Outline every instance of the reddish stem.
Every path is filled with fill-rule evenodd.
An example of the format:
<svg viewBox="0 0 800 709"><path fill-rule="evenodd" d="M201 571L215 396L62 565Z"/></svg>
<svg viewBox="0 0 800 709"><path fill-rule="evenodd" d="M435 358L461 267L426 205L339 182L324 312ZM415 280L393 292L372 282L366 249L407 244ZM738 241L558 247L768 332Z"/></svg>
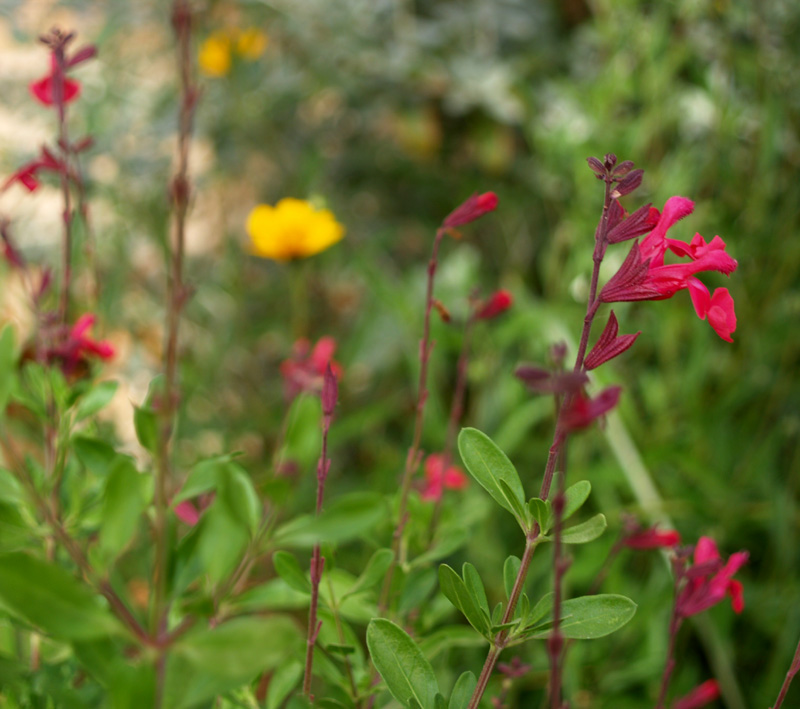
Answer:
<svg viewBox="0 0 800 709"><path fill-rule="evenodd" d="M319 586L323 572L325 559L320 554L320 543L314 546L310 564L311 598L309 615L303 689L303 694L311 700L311 687L313 664L313 653L317 637L322 624L317 618L319 591ZM325 484L330 464L327 455L328 437L332 416L327 413L323 413L322 422L322 449L317 468L317 490L315 514L319 516L322 511Z"/></svg>
<svg viewBox="0 0 800 709"><path fill-rule="evenodd" d="M680 585L683 578L683 568L679 569L675 565L674 599L673 608L669 626L669 639L666 657L656 709L664 709L667 693L675 665L674 652L677 636L681 626L683 619L678 612L678 602Z"/></svg>
<svg viewBox="0 0 800 709"><path fill-rule="evenodd" d="M788 671L787 672L776 701L772 709L780 709L794 677L800 670L800 644L799 642L792 661L792 662Z"/></svg>
<svg viewBox="0 0 800 709"><path fill-rule="evenodd" d="M421 438L422 434L425 407L428 395L427 384L428 366L432 345L430 341L430 323L434 300L433 296L435 276L438 263L438 253L441 241L446 231L440 227L436 233L428 269L426 300L423 333L419 351L420 366L414 431L411 445L407 454L401 485L400 499L395 530L393 535L392 548L394 560L387 572L380 596L379 609L380 615L385 615L389 603L394 570L399 558L403 530L407 519L407 504L413 475L419 464Z"/></svg>
<svg viewBox="0 0 800 709"><path fill-rule="evenodd" d="M587 309L573 371L580 372L583 368L592 323L600 304L597 295L600 266L605 253L608 228L608 215L611 202L611 184L608 178L605 184L605 195L602 215L595 233L595 248L593 256L593 268L588 300ZM567 395L557 418L553 440L548 456L539 495L540 499L545 500L549 498L554 473L567 437L562 421L564 411L569 409L571 396ZM503 630L495 637L485 662L469 705L469 709L477 709L499 656L507 641L508 630ZM512 595L502 619L502 623L510 622L527 575L530 562L530 557L525 564L525 556L530 552L531 558L540 532L536 523L527 537L525 554L516 579ZM555 686L551 684L551 697L560 696L560 674L556 669L551 676L556 680ZM558 598L560 586L558 584L554 608L554 633L557 634L558 618L555 614L560 602ZM556 529L556 549L560 544L560 530ZM558 664L551 653L551 669ZM557 573L558 579L553 579L557 585L563 570Z"/></svg>

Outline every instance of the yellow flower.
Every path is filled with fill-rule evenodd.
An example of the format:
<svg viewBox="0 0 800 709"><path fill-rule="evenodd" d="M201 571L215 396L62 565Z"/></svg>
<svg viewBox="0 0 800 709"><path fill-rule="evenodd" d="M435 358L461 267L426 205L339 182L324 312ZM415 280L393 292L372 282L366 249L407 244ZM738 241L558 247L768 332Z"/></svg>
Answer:
<svg viewBox="0 0 800 709"><path fill-rule="evenodd" d="M287 261L311 256L324 250L337 242L343 237L345 230L328 209L316 209L307 201L291 198L284 198L274 207L267 205L258 205L251 212L247 220L246 229L251 239L255 255L280 261Z"/></svg>
<svg viewBox="0 0 800 709"><path fill-rule="evenodd" d="M199 51L198 58L199 65L202 72L209 76L220 77L229 73L231 66L231 40L228 34L224 32L215 32L206 39L202 44Z"/></svg>
<svg viewBox="0 0 800 709"><path fill-rule="evenodd" d="M240 31L236 39L236 52L250 62L259 58L264 52L268 44L268 38L265 33L256 28L249 28Z"/></svg>

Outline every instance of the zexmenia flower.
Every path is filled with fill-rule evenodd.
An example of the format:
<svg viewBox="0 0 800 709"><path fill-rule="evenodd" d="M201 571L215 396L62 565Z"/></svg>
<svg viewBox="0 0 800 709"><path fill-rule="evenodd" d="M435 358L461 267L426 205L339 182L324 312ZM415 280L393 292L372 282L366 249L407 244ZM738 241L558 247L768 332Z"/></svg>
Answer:
<svg viewBox="0 0 800 709"><path fill-rule="evenodd" d="M276 206L258 205L251 212L247 221L246 228L253 246L253 253L258 256L279 261L287 261L308 257L323 251L343 238L345 230L328 209L315 209L308 201L291 198L283 198Z"/></svg>

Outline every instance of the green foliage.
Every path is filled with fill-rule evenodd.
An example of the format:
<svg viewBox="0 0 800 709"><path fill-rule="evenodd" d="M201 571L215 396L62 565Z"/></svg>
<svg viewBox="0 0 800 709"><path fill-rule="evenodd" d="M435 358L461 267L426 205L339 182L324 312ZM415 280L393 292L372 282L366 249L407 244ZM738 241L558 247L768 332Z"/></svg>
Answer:
<svg viewBox="0 0 800 709"><path fill-rule="evenodd" d="M373 619L367 628L367 642L371 657L393 697L406 707L411 707L414 700L421 709L435 709L438 686L432 667L414 642L403 629L390 621L383 619Z"/></svg>

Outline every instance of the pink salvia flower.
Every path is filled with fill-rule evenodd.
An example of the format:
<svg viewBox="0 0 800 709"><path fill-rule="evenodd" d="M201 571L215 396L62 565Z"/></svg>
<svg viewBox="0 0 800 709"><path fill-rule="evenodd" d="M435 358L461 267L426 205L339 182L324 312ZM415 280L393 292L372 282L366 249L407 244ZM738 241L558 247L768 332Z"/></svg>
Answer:
<svg viewBox="0 0 800 709"><path fill-rule="evenodd" d="M55 172L60 172L63 168L63 163L50 153L47 149L43 147L39 158L26 164L19 169L4 183L2 190L5 190L14 183L18 182L31 192L35 191L40 185L37 172L47 170Z"/></svg>
<svg viewBox="0 0 800 709"><path fill-rule="evenodd" d="M487 192L482 194L474 194L446 217L442 224L445 229L454 228L471 222L476 220L485 214L496 209L498 202L498 198L494 192Z"/></svg>
<svg viewBox="0 0 800 709"><path fill-rule="evenodd" d="M672 709L699 709L705 706L719 698L720 694L719 686L716 680L711 679L704 682L698 686L688 694L676 701L673 705Z"/></svg>
<svg viewBox="0 0 800 709"><path fill-rule="evenodd" d="M513 298L510 292L506 290L500 290L496 292L476 311L476 318L486 320L494 318L498 316L510 308L513 303Z"/></svg>
<svg viewBox="0 0 800 709"><path fill-rule="evenodd" d="M675 530L659 530L655 527L635 532L624 538L623 543L625 547L641 550L663 548L671 548L679 545L681 541L680 534Z"/></svg>
<svg viewBox="0 0 800 709"><path fill-rule="evenodd" d="M445 489L451 489L456 490L465 488L468 483L468 478L459 468L453 465L448 465L445 469L446 457L443 453L429 454L424 464L425 478L425 486L422 493L422 499L430 501L440 500Z"/></svg>
<svg viewBox="0 0 800 709"><path fill-rule="evenodd" d="M332 359L337 345L335 340L331 337L321 337L312 350L308 340L302 339L295 342L291 358L284 361L279 367L284 380L287 400L292 400L299 394L303 392L318 394L322 393L325 372L329 364L333 375L337 380L341 379L343 371L339 363Z"/></svg>
<svg viewBox="0 0 800 709"><path fill-rule="evenodd" d="M641 243L636 242L619 270L601 290L600 300L604 302L617 302L668 299L681 290L690 289L698 316L704 319L708 315L709 323L722 338L731 341L730 334L735 330L736 322L732 299L726 289L720 289L706 301L702 295L702 286L695 276L699 272L716 271L729 276L739 265L726 251L725 242L717 235L708 244L700 234L696 234L690 243L667 238L666 234L670 227L693 211L694 202L682 197L672 197L667 202L654 228ZM687 257L691 261L677 264L664 264L664 257L667 249L680 257Z"/></svg>
<svg viewBox="0 0 800 709"><path fill-rule="evenodd" d="M68 78L64 74L63 70L60 66L55 51L51 55L51 70L49 74L41 79L31 83L29 87L32 95L41 103L46 106L53 106L56 102L57 86L59 82L63 88L62 101L65 105L79 96L81 87L79 82Z"/></svg>
<svg viewBox="0 0 800 709"><path fill-rule="evenodd" d="M749 556L748 552L743 551L732 554L724 564L714 541L707 537L701 537L694 550L694 565L686 574L687 582L677 599L677 613L684 618L700 613L722 601L726 595L730 596L733 609L736 613L741 613L744 608L743 588L741 583L732 578L735 574L746 562Z"/></svg>
<svg viewBox="0 0 800 709"><path fill-rule="evenodd" d="M81 316L71 328L59 327L53 334L49 342L45 345L43 355L48 363L60 362L62 370L67 374L72 374L80 370L81 366L89 359L95 357L105 360L112 358L116 352L110 342L94 340L88 333L95 323L96 315L89 313Z"/></svg>

